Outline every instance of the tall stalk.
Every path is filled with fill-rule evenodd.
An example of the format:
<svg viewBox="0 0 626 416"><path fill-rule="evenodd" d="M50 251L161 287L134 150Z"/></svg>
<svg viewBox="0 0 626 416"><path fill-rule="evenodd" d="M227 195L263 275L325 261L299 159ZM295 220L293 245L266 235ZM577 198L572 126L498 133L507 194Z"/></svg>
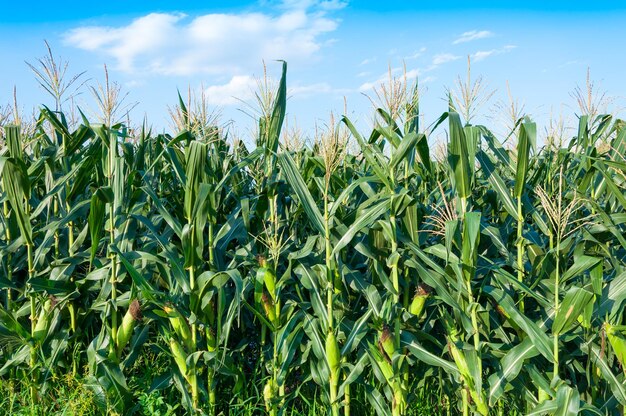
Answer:
<svg viewBox="0 0 626 416"><path fill-rule="evenodd" d="M517 223L517 277L519 282L523 284L524 278L524 267L523 263L524 249L524 245L522 239L523 233L523 229L524 221L522 211L522 205L521 196L517 196L517 216L518 214ZM521 312L524 313L524 300L520 298L519 307Z"/></svg>
<svg viewBox="0 0 626 416"><path fill-rule="evenodd" d="M12 241L11 236L10 228L8 223L9 215L9 202L5 200L3 204L3 208L4 216L6 223L5 234L7 245ZM5 257L5 262L7 273L7 280L12 283L11 255L7 254ZM11 311L12 307L12 299L11 288L7 286L6 291L5 307L7 311Z"/></svg>
<svg viewBox="0 0 626 416"><path fill-rule="evenodd" d="M117 306L117 256L111 248L115 245L116 239L116 227L115 218L116 214L115 210L116 206L115 196L116 192L114 190L114 200L108 203L109 217L109 259L111 271L110 276L111 292L110 296L111 306L111 339L109 347L110 356L115 357L116 355L115 347L117 344L118 322ZM110 189L114 189L115 175L118 175L122 172L116 172L117 146L117 135L111 130L110 126L105 126L104 129L109 139L107 171L106 175Z"/></svg>

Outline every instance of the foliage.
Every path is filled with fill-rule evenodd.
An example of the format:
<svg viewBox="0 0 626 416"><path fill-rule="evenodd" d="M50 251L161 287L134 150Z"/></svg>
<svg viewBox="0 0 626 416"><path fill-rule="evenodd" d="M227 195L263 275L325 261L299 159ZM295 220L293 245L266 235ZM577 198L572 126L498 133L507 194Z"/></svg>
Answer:
<svg viewBox="0 0 626 416"><path fill-rule="evenodd" d="M183 410L214 415L227 408L246 414L264 412L275 415L326 409L331 415L373 413L380 416L448 411L452 414L621 414L626 403L626 335L623 308L626 297L626 130L622 121L610 115L580 116L578 130L566 147L537 148L537 126L528 118L519 119L510 133L518 142L510 151L486 126L471 125L450 108L426 130L420 124L418 88L410 91L390 109L377 108L377 125L365 136L344 116L311 148L281 150L279 144L286 107L286 67L283 63L281 80L259 122L255 150L231 140L218 127L182 130L173 135L152 133L149 129L130 130L125 124L91 124L84 116L81 125L71 129L62 113L43 107L34 133L24 136L19 126L7 126L0 156L2 214L0 218L0 283L4 300L0 312L0 380L5 388L18 380L28 386L30 407L35 414L63 377L78 381L100 412L170 414ZM447 129L447 154L440 161L431 157L427 136L437 129ZM181 98L176 114L181 127L199 123ZM358 155L347 151L348 133L358 145ZM178 392L178 403L168 400L173 388Z"/></svg>

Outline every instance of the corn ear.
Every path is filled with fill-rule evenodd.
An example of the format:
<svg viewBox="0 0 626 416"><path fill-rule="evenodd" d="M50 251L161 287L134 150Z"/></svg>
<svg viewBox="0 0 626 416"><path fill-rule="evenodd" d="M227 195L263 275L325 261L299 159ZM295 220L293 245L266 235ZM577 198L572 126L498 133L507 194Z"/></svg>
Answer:
<svg viewBox="0 0 626 416"><path fill-rule="evenodd" d="M264 400L266 409L269 413L272 407L272 402L275 396L275 387L274 383L272 379L270 379L265 385L263 391Z"/></svg>
<svg viewBox="0 0 626 416"><path fill-rule="evenodd" d="M274 274L271 270L267 268L263 268L264 278L263 278L265 286L271 297L274 302L276 301L276 278Z"/></svg>
<svg viewBox="0 0 626 416"><path fill-rule="evenodd" d="M180 371L185 378L188 379L187 373L186 354L180 343L173 338L170 338L170 348L175 361Z"/></svg>
<svg viewBox="0 0 626 416"><path fill-rule="evenodd" d="M38 341L42 341L48 333L49 327L51 321L52 313L51 313L57 302L56 298L54 296L50 296L45 302L41 310L36 322L34 333L34 338Z"/></svg>
<svg viewBox="0 0 626 416"><path fill-rule="evenodd" d="M190 350L196 350L194 345L190 327L184 317L175 309L166 305L163 310L168 314L170 322L174 331L180 338L183 342L185 346Z"/></svg>
<svg viewBox="0 0 626 416"><path fill-rule="evenodd" d="M212 352L216 350L217 344L217 340L214 332L212 328L207 326L206 331L207 348L209 352Z"/></svg>
<svg viewBox="0 0 626 416"><path fill-rule="evenodd" d="M119 357L129 341L138 322L142 319L141 308L139 301L136 299L131 302L128 310L124 316L120 327L118 331L116 351L117 351L117 356Z"/></svg>
<svg viewBox="0 0 626 416"><path fill-rule="evenodd" d="M448 340L448 347L449 351L452 356L459 371L464 379L468 382L472 381L471 373L464 354L456 345L452 340Z"/></svg>
<svg viewBox="0 0 626 416"><path fill-rule="evenodd" d="M330 330L327 335L325 346L328 363L331 371L331 377L335 376L339 368L340 364L341 357L339 348L334 332Z"/></svg>
<svg viewBox="0 0 626 416"><path fill-rule="evenodd" d="M382 331L379 337L378 345L381 352L390 362L395 351L395 347L394 342L393 335L388 326L385 326Z"/></svg>
<svg viewBox="0 0 626 416"><path fill-rule="evenodd" d="M409 307L409 312L414 315L418 317L422 315L426 301L429 296L429 292L425 285L419 285L416 290L414 297Z"/></svg>
<svg viewBox="0 0 626 416"><path fill-rule="evenodd" d="M382 357L384 358L378 361L378 365L380 369L388 383L392 383L394 375L393 369L391 364L385 356L381 353Z"/></svg>
<svg viewBox="0 0 626 416"><path fill-rule="evenodd" d="M265 293L263 293L262 300L263 307L267 317L272 324L276 327L278 326L277 317L275 306L273 302L269 296Z"/></svg>

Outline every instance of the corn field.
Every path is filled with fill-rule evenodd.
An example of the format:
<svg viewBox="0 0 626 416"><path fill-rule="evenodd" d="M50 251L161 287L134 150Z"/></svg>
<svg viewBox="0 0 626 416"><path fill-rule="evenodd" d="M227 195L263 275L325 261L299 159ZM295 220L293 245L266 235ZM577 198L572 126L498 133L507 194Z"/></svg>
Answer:
<svg viewBox="0 0 626 416"><path fill-rule="evenodd" d="M81 380L95 396L101 413L129 414L133 406L133 388L127 380L139 357L148 353L170 363L145 389L177 391L181 412L212 415L233 414L236 403L257 398L254 414L287 415L315 400L319 414L396 416L414 414L416 400L425 390L441 415L621 415L626 404L626 331L624 311L626 296L626 127L623 121L606 114L579 114L577 129L561 144L538 145L538 126L529 117L519 117L506 137L498 137L486 126L472 125L451 97L448 110L429 125L423 125L417 88L411 89L391 106L376 108L377 124L370 132L359 131L347 117L332 121L311 146L285 146L283 126L288 101L285 65L265 112L260 112L253 150L204 120L181 99L177 108L179 130L175 135L155 134L148 128L130 129L127 123L91 123L83 113L74 127L62 112L43 106L33 128L5 124L0 155L0 296L0 380L21 380L34 412L53 380L68 374ZM435 132L446 134L446 149L436 158L428 142Z"/></svg>

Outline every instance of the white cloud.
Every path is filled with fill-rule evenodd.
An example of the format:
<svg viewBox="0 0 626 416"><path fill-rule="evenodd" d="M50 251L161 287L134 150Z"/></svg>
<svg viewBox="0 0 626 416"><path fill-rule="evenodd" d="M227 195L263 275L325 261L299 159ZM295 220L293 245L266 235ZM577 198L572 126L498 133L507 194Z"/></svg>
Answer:
<svg viewBox="0 0 626 416"><path fill-rule="evenodd" d="M308 85L298 85L288 89L288 96L292 97L296 96L301 97L308 97L313 95L330 93L334 91L330 84L322 82Z"/></svg>
<svg viewBox="0 0 626 416"><path fill-rule="evenodd" d="M360 66L362 66L370 64L376 61L378 59L375 57L371 57L373 58L367 58L361 61L359 65Z"/></svg>
<svg viewBox="0 0 626 416"><path fill-rule="evenodd" d="M493 32L485 30L480 31L476 30L468 31L460 35L457 39L452 42L452 44L456 44L468 42L489 37L493 36Z"/></svg>
<svg viewBox="0 0 626 416"><path fill-rule="evenodd" d="M425 48L427 47L423 47L419 49L419 50L408 56L407 56L403 58L407 60L416 59L422 56L427 49Z"/></svg>
<svg viewBox="0 0 626 416"><path fill-rule="evenodd" d="M191 17L182 14L154 13L133 20L130 24L116 27L106 26L86 26L73 29L65 34L65 41L72 46L113 58L116 69L129 73L154 73L169 75L189 75L197 73L215 74L248 72L259 65L261 60L285 59L289 62L305 62L312 58L325 42L322 36L337 29L338 21L328 16L327 10L336 9L342 3L337 1L309 2L304 3L315 3L315 8L310 10L300 2L276 15L263 13L221 14L209 14Z"/></svg>
<svg viewBox="0 0 626 416"><path fill-rule="evenodd" d="M455 55L448 53L441 53L443 54L438 54L433 57L432 65L438 66L443 64L457 60L461 58L461 56Z"/></svg>
<svg viewBox="0 0 626 416"><path fill-rule="evenodd" d="M473 60L476 62L480 61L498 52L495 48L491 50L487 51L478 51L472 55Z"/></svg>
<svg viewBox="0 0 626 416"><path fill-rule="evenodd" d="M319 3L319 7L324 10L339 10L344 8L348 5L348 1L332 0L326 0L328 1L323 1Z"/></svg>
<svg viewBox="0 0 626 416"><path fill-rule="evenodd" d="M344 8L348 5L348 1L334 0L321 0L323 1L315 0L282 0L278 6L285 9L306 9L315 7L321 10L330 11L339 10ZM262 1L261 4L266 4L271 6L272 1Z"/></svg>
<svg viewBox="0 0 626 416"><path fill-rule="evenodd" d="M228 83L221 85L216 85L210 86L205 89L208 104L220 106L231 105L241 103L243 101L250 99L254 96L254 92L257 86L257 82L254 77L245 75L238 75L232 77Z"/></svg>
<svg viewBox="0 0 626 416"><path fill-rule="evenodd" d="M516 45L507 45L502 48L498 49L493 49L485 51L478 51L471 55L472 59L476 62L483 60L491 56L506 53L516 48Z"/></svg>
<svg viewBox="0 0 626 416"><path fill-rule="evenodd" d="M213 85L205 88L206 99L208 104L218 106L225 106L238 105L253 99L255 93L258 89L258 83L256 78L252 76L242 75L232 76L229 82L219 85ZM287 95L290 98L304 98L320 94L339 93L345 93L349 90L335 89L329 84L324 82L305 85L298 85L288 88Z"/></svg>

